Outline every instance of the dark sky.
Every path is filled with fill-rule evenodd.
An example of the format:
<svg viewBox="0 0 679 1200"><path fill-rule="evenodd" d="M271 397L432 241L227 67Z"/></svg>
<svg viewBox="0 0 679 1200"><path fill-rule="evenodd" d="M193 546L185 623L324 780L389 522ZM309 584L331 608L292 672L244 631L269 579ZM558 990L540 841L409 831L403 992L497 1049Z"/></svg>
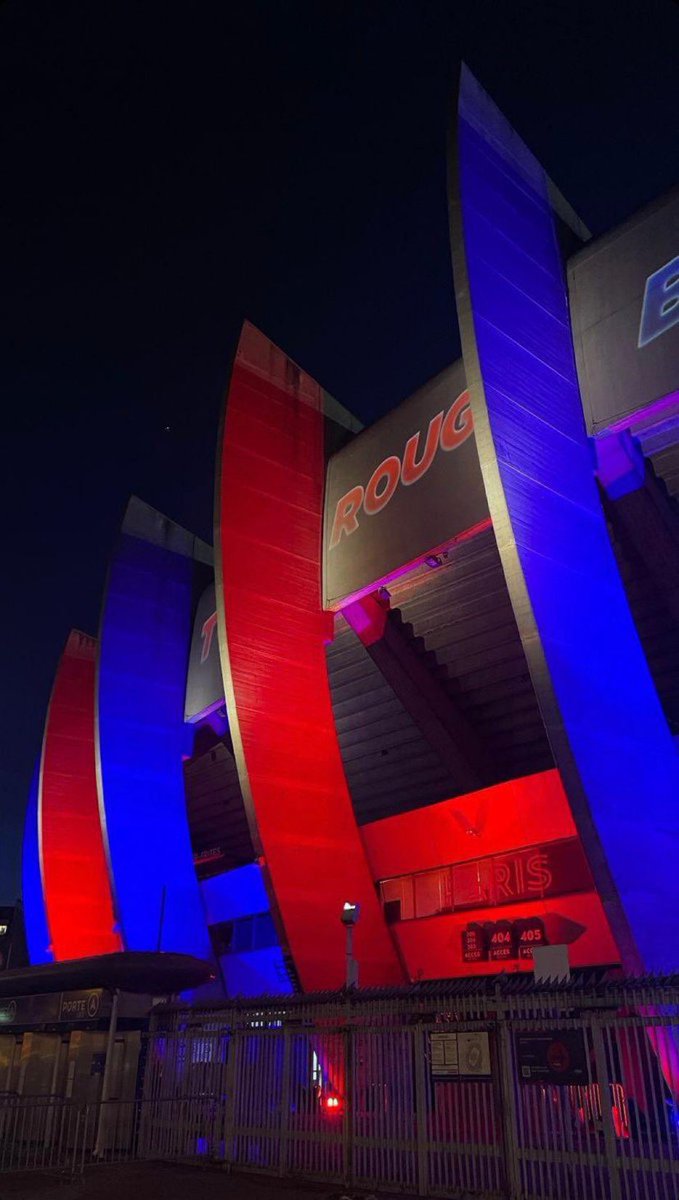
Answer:
<svg viewBox="0 0 679 1200"><path fill-rule="evenodd" d="M475 0L313 0L170 3L153 0L8 0L0 6L0 244L3 560L0 602L0 904L19 891L19 829L55 664L71 626L95 633L106 560L128 495L132 490L209 539L216 421L240 319L246 314L346 405L370 422L458 355L445 200L445 136L457 64L463 56L594 232L601 232L678 180L679 9L668 0Z"/></svg>

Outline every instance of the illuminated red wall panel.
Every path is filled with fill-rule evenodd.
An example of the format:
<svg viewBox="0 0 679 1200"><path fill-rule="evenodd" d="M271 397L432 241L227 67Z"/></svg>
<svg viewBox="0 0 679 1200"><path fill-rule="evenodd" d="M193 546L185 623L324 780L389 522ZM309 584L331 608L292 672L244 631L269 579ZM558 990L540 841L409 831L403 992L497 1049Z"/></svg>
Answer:
<svg viewBox="0 0 679 1200"><path fill-rule="evenodd" d="M400 918L391 927L411 978L416 979L533 969L530 953L536 933L549 944L567 943L571 966L617 963L621 958L587 865L558 771L553 770L489 788L367 825L361 830L375 881L395 880L384 891L385 898L401 896ZM440 884L417 874L452 865L450 900L454 911L423 916L417 911L416 885L425 892ZM485 949L475 962L472 942L464 943L468 930ZM494 903L486 904L477 897L486 889L493 893ZM416 884L403 886L398 880L414 875ZM458 880L464 893L458 894Z"/></svg>
<svg viewBox="0 0 679 1200"><path fill-rule="evenodd" d="M576 836L576 829L558 771L552 770L494 786L366 825L361 829L374 879L429 869L438 865L504 853L514 848Z"/></svg>
<svg viewBox="0 0 679 1200"><path fill-rule="evenodd" d="M39 799L39 831L44 898L54 957L58 961L113 952L122 948L119 936L114 930L114 913L99 816L94 747L96 641L74 630L69 638L57 671L46 722L42 753Z"/></svg>
<svg viewBox="0 0 679 1200"><path fill-rule="evenodd" d="M336 987L344 982L344 931L339 918L344 901L360 902L362 913L356 936L356 952L361 964L361 984L393 983L403 978L397 955L377 900L343 772L331 705L323 643L333 627L321 608L321 549L324 471L322 390L251 325L244 325L227 398L216 492L216 570L220 649L230 723L243 793L279 921L303 988Z"/></svg>

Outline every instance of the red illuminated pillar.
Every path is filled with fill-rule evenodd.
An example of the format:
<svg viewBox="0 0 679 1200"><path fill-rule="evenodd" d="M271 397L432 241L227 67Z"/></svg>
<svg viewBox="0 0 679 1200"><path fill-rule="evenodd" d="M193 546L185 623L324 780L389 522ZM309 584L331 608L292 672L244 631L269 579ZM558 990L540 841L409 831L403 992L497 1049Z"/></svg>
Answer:
<svg viewBox="0 0 679 1200"><path fill-rule="evenodd" d="M329 693L324 645L331 632L331 618L321 610L321 550L324 474L323 390L251 325L244 325L227 397L217 470L215 548L219 639L229 718L243 793L255 841L263 857L276 913L302 986L307 990L343 985L345 937L340 915L345 901L362 905L355 948L364 985L401 982L403 974L379 905L356 823L340 756Z"/></svg>
<svg viewBox="0 0 679 1200"><path fill-rule="evenodd" d="M94 749L96 640L74 630L70 635L56 675L45 726L39 783L38 820L41 868L46 911L55 961L59 961L109 953L122 949L120 937L115 928L114 911L100 823Z"/></svg>

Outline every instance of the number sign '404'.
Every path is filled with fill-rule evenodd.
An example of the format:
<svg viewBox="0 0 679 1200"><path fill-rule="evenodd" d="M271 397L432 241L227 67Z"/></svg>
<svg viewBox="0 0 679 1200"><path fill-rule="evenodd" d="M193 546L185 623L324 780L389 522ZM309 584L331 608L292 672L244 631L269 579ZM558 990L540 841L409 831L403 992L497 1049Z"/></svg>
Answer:
<svg viewBox="0 0 679 1200"><path fill-rule="evenodd" d="M471 922L462 933L462 953L463 961L468 963L488 961L495 962L525 958L531 958L534 947L549 944L544 923L539 917L530 917L513 921L503 920L493 922Z"/></svg>

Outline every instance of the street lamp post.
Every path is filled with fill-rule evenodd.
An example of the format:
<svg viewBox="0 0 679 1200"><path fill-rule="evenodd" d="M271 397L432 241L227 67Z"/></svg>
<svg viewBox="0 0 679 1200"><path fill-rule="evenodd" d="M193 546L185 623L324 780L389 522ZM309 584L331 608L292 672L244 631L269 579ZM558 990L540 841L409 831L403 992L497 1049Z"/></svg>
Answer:
<svg viewBox="0 0 679 1200"><path fill-rule="evenodd" d="M346 985L347 989L358 987L359 979L359 965L353 953L353 940L354 928L358 921L360 914L360 904L345 902L341 914L341 920L346 930Z"/></svg>

